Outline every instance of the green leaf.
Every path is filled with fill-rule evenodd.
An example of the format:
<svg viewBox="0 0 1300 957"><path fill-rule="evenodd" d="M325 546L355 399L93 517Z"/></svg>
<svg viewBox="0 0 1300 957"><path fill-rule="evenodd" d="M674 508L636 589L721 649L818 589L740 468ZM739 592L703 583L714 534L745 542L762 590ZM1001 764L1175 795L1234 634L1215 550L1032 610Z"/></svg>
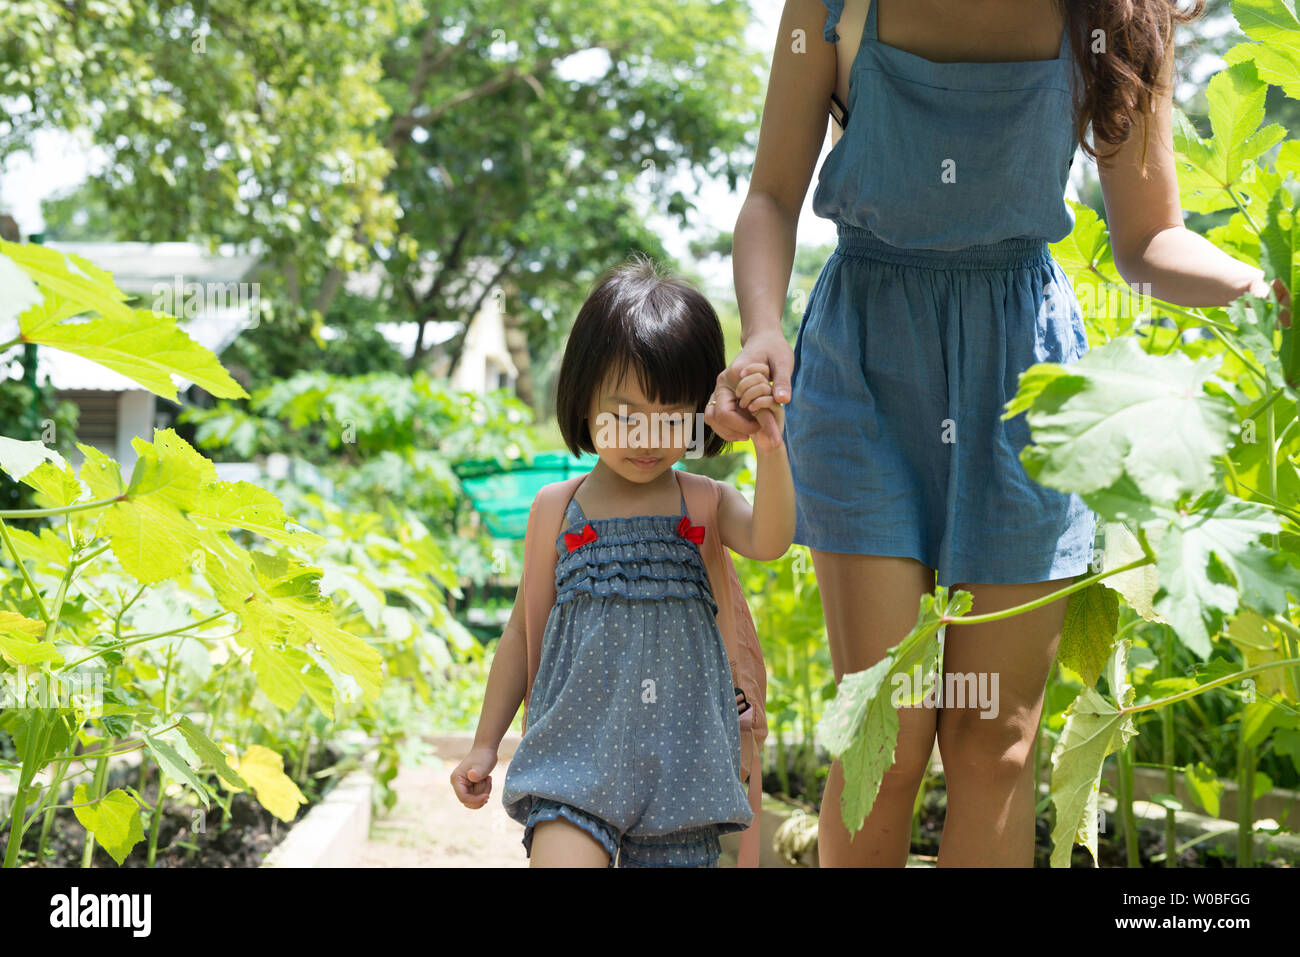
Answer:
<svg viewBox="0 0 1300 957"><path fill-rule="evenodd" d="M13 666L39 666L47 664L57 667L64 665L64 659L53 644L25 635L0 631L0 657Z"/></svg>
<svg viewBox="0 0 1300 957"><path fill-rule="evenodd" d="M215 355L189 337L171 317L138 308L121 317L102 317L83 322L52 324L22 330L27 341L72 353L96 362L134 381L155 394L173 401L177 399L177 388L171 378L173 374L184 377L219 398L248 398L247 393L224 369Z"/></svg>
<svg viewBox="0 0 1300 957"><path fill-rule="evenodd" d="M249 785L230 765L225 755L209 737L196 726L187 715L179 719L179 729L190 748L204 761L211 766L218 776L236 788L247 790Z"/></svg>
<svg viewBox="0 0 1300 957"><path fill-rule="evenodd" d="M122 304L129 298L113 283L111 276L76 254L66 253L38 244L22 244L0 241L0 253L9 257L46 293L54 293L63 298L102 315L125 321L130 318L131 310ZM26 314L23 318L22 333L26 336L32 332L41 332L48 327L32 320Z"/></svg>
<svg viewBox="0 0 1300 957"><path fill-rule="evenodd" d="M1257 700L1247 704L1241 715L1242 731L1247 747L1260 748L1271 732L1281 724L1286 713L1269 701Z"/></svg>
<svg viewBox="0 0 1300 957"><path fill-rule="evenodd" d="M90 794L85 784L78 784L74 792L74 805L74 813L78 820L120 866L134 846L145 838L140 813L140 806L134 798L123 789L115 789L93 804L89 804Z"/></svg>
<svg viewBox="0 0 1300 957"><path fill-rule="evenodd" d="M1122 716L1119 709L1130 704L1134 692L1123 677L1129 641L1123 639L1115 645L1108 676L1113 689L1119 689L1121 703L1113 703L1091 688L1084 688L1067 710L1065 725L1052 754L1051 794L1055 810L1055 823L1052 834L1053 846L1050 862L1052 867L1069 867L1072 846L1076 841L1087 847L1095 863L1097 859L1097 800L1104 761L1109 754L1125 745L1135 731L1131 718Z"/></svg>
<svg viewBox="0 0 1300 957"><path fill-rule="evenodd" d="M873 805L885 772L894 764L898 730L897 703L899 679L932 674L937 666L939 653L938 633L944 618L955 617L970 609L971 593L960 590L950 599L946 588L938 587L933 594L922 595L917 622L913 629L879 661L864 671L846 674L840 682L834 699L828 704L816 729L816 739L832 756L841 759L846 781L841 802L841 816L850 836L860 830ZM912 699L921 689L913 687Z"/></svg>
<svg viewBox="0 0 1300 957"><path fill-rule="evenodd" d="M90 488L93 499L103 499L116 497L126 492L126 487L119 464L96 447L77 442L76 447L84 457L78 476Z"/></svg>
<svg viewBox="0 0 1300 957"><path fill-rule="evenodd" d="M1226 52L1225 58L1231 65L1254 59L1260 78L1265 82L1280 86L1292 99L1300 99L1300 25L1291 0L1234 0L1232 10L1242 31L1256 43L1237 44Z"/></svg>
<svg viewBox="0 0 1300 957"><path fill-rule="evenodd" d="M210 805L207 788L194 773L188 764L173 747L164 741L156 739L145 733L144 738L146 747L157 762L161 771L171 778L189 787L200 798L206 810Z"/></svg>
<svg viewBox="0 0 1300 957"><path fill-rule="evenodd" d="M1190 212L1206 213L1236 207L1245 186L1253 177L1256 159L1287 137L1285 128L1276 123L1259 130L1264 119L1267 85L1260 80L1254 62L1240 62L1211 77L1206 91L1212 134L1210 141L1202 140L1186 116L1173 107L1173 135L1182 206Z"/></svg>
<svg viewBox="0 0 1300 957"><path fill-rule="evenodd" d="M66 466L66 461L57 451L47 448L40 440L22 441L0 435L0 467L14 479L20 481L47 459L61 466Z"/></svg>
<svg viewBox="0 0 1300 957"><path fill-rule="evenodd" d="M279 500L273 493L245 481L231 482L223 481L204 486L188 516L203 527L221 529L243 528L265 538L310 549L321 547L326 539L307 531L290 530L285 527L290 521Z"/></svg>
<svg viewBox="0 0 1300 957"><path fill-rule="evenodd" d="M22 481L45 497L55 507L61 507L73 504L84 496L85 492L72 469L65 461L60 467L50 462L43 462L25 476Z"/></svg>
<svg viewBox="0 0 1300 957"><path fill-rule="evenodd" d="M31 307L41 303L42 296L39 290L27 275L8 256L0 254L0 327L5 326L17 319L19 315Z"/></svg>
<svg viewBox="0 0 1300 957"><path fill-rule="evenodd" d="M1079 674L1085 686L1090 687L1096 684L1111 652L1118 627L1118 594L1100 582L1095 582L1087 588L1070 595L1057 654L1058 662Z"/></svg>
<svg viewBox="0 0 1300 957"><path fill-rule="evenodd" d="M1151 563L1131 570L1110 576L1105 579L1105 585L1120 594L1134 611L1148 621L1165 621L1153 608L1154 597L1159 586L1158 572L1155 564ZM1104 546L1103 569L1109 570L1123 566L1143 557L1142 545L1124 521L1104 522L1103 529ZM1160 540L1148 530L1148 539L1154 546Z"/></svg>
<svg viewBox="0 0 1300 957"><path fill-rule="evenodd" d="M1210 635L1219 632L1224 616L1236 612L1240 600L1266 614L1286 610L1286 588L1292 581L1284 558L1259 542L1260 537L1280 530L1278 519L1261 506L1235 499L1220 489L1201 497L1190 512L1170 513L1171 523L1156 549L1160 584L1153 607L1173 626L1180 640L1199 658L1210 657ZM1222 573L1225 569L1236 578L1236 585Z"/></svg>
<svg viewBox="0 0 1300 957"><path fill-rule="evenodd" d="M1224 398L1207 394L1202 385L1221 364L1218 356L1195 362L1181 355L1155 356L1146 354L1130 336L1095 347L1067 367L1070 373L1056 377L1038 394L1026 415L1034 440L1019 455L1028 474L1042 485L1065 492L1089 493L1109 488L1126 474L1142 496L1156 502L1174 502L1183 494L1199 492L1214 482L1213 459L1226 449L1228 432L1233 420L1231 405Z"/></svg>
<svg viewBox="0 0 1300 957"><path fill-rule="evenodd" d="M1300 216L1289 195L1279 190L1269 201L1266 223L1260 234L1260 261L1268 280L1281 279L1288 290L1295 290L1300 276ZM1293 390L1300 387L1300 323L1294 322L1291 326L1280 330L1281 345L1278 351L1282 377ZM1272 334L1275 324L1268 325L1268 352L1272 353ZM1269 307L1265 310L1271 314L1274 310ZM1272 320L1280 317L1269 315Z"/></svg>
<svg viewBox="0 0 1300 957"><path fill-rule="evenodd" d="M1211 767L1201 760L1192 765L1187 766L1184 771L1184 781L1189 792L1210 817L1219 817L1220 797L1224 789L1223 784Z"/></svg>

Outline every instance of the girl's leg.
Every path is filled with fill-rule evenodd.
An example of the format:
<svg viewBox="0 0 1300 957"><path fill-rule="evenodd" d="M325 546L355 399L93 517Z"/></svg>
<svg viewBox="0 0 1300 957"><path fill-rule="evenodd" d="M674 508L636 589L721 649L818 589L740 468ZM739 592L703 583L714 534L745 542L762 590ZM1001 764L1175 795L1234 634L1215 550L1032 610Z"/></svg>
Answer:
<svg viewBox="0 0 1300 957"><path fill-rule="evenodd" d="M609 855L604 846L584 829L563 818L539 821L534 825L530 857L530 867L593 867L608 868L611 863Z"/></svg>
<svg viewBox="0 0 1300 957"><path fill-rule="evenodd" d="M974 625L948 625L944 641L945 693L951 686L947 675L975 676L974 688L984 681L996 708L996 717L982 717L982 708L968 699L965 707L953 707L946 699L938 717L938 737L946 784L947 807L938 866L1033 866L1034 832L1033 746L1043 703L1046 681L1055 655L1069 598L1063 598L1029 612L998 621ZM987 614L1030 601L1070 584L1074 579L1065 579L1020 585L956 584L950 590L965 589L973 594L971 614Z"/></svg>
<svg viewBox="0 0 1300 957"><path fill-rule="evenodd" d="M920 562L909 558L833 553L811 550L822 601L835 679L839 681L845 673L864 670L879 660L915 626L921 595L934 591L934 571ZM934 748L936 717L934 708L916 707L899 710L899 733L895 763L883 778L875 803L863 826L851 840L842 821L840 803L844 782L840 761L833 762L819 814L818 850L821 867L904 867L910 846L912 811L916 793Z"/></svg>

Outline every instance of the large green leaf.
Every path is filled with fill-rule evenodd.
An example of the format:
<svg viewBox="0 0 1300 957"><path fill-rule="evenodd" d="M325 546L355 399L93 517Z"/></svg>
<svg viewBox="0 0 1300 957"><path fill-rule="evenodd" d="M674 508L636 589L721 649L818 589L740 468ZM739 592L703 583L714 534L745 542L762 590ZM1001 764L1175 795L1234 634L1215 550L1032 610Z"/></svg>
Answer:
<svg viewBox="0 0 1300 957"><path fill-rule="evenodd" d="M217 357L178 327L174 318L138 308L125 318L100 317L83 322L65 323L23 330L26 341L63 350L96 362L136 382L157 395L176 402L178 391L171 375L180 375L205 389L214 396L226 398L247 398L247 393L222 367Z"/></svg>
<svg viewBox="0 0 1300 957"><path fill-rule="evenodd" d="M218 776L234 787L246 790L249 785L230 765L224 753L205 733L198 728L188 716L184 716L179 719L178 727L188 745L199 757L210 765Z"/></svg>
<svg viewBox="0 0 1300 957"><path fill-rule="evenodd" d="M884 657L864 671L845 674L816 728L817 741L834 757L841 759L845 782L841 805L842 819L851 836L861 829L874 804L883 776L894 763L899 724L895 700L899 683L894 676L906 677L914 690L909 700L915 700L919 690L911 680L914 675L927 676L937 669L940 650L938 636L944 618L962 615L970 608L972 594L962 590L949 597L947 588L938 587L933 594L922 595L916 626L898 644L888 649Z"/></svg>
<svg viewBox="0 0 1300 957"><path fill-rule="evenodd" d="M1065 375L1052 370L1042 376L1034 365L1022 376L1020 389L1007 408L1023 408L1032 400L1027 416L1034 440L1019 455L1027 473L1042 485L1065 492L1089 493L1108 489L1127 475L1142 496L1156 502L1174 502L1184 495L1204 490L1214 481L1213 458L1226 450L1229 429L1233 422L1232 407L1224 397L1207 394L1202 385L1221 364L1217 357L1194 362L1181 355L1155 356L1144 353L1132 337L1124 337L1094 348L1066 367Z"/></svg>
<svg viewBox="0 0 1300 957"><path fill-rule="evenodd" d="M1101 674L1114 643L1118 625L1118 594L1099 581L1071 595L1068 604L1057 653L1058 661L1079 675L1087 687L1094 686Z"/></svg>
<svg viewBox="0 0 1300 957"><path fill-rule="evenodd" d="M1262 536L1280 531L1280 524L1275 515L1259 505L1236 499L1220 489L1205 494L1187 511L1164 511L1169 526L1156 548L1160 585L1153 607L1173 626L1181 641L1200 658L1208 658L1211 652L1210 637L1221 629L1224 616L1233 614L1241 601L1267 615L1287 609L1286 588L1296 589L1294 574L1283 556L1259 541ZM1236 584L1224 574L1230 572Z"/></svg>
<svg viewBox="0 0 1300 957"><path fill-rule="evenodd" d="M1242 186L1253 178L1257 158L1287 137L1285 128L1275 123L1260 129L1265 115L1266 84L1261 82L1253 63L1242 62L1220 72L1211 79L1206 92L1213 135L1209 141L1201 139L1194 127L1181 110L1173 107L1173 135L1182 206L1190 212L1206 213L1236 207L1243 194Z"/></svg>
<svg viewBox="0 0 1300 957"><path fill-rule="evenodd" d="M210 807L208 789L196 775L184 758L168 743L145 733L144 738L147 749L157 762L161 770L170 778L186 785L198 796L205 808Z"/></svg>
<svg viewBox="0 0 1300 957"><path fill-rule="evenodd" d="M1233 0L1232 10L1242 31L1256 43L1241 43L1227 51L1225 58L1229 64L1237 64L1251 59L1255 62L1259 75L1265 82L1281 86L1289 97L1300 100L1300 22L1297 18L1293 0Z"/></svg>
<svg viewBox="0 0 1300 957"><path fill-rule="evenodd" d="M76 305L78 311L70 314L66 307L60 310L63 315L74 315L91 311L123 321L129 320L132 311L124 304L128 297L115 284L110 275L76 254L63 252L38 244L23 244L0 241L0 253L10 258L48 295L52 293ZM20 321L23 334L45 331L46 325L25 315ZM48 316L42 312L41 318L48 323Z"/></svg>
<svg viewBox="0 0 1300 957"><path fill-rule="evenodd" d="M48 448L39 440L22 441L0 435L0 467L14 479L21 481L34 469L47 459L61 466L66 465L66 460L55 450Z"/></svg>
<svg viewBox="0 0 1300 957"><path fill-rule="evenodd" d="M125 790L115 788L94 804L90 803L90 794L85 784L78 784L74 792L74 813L78 820L97 840L120 866L134 846L145 838L138 801Z"/></svg>
<svg viewBox="0 0 1300 957"><path fill-rule="evenodd" d="M1104 761L1109 754L1124 746L1135 731L1132 718L1121 715L1120 707L1131 705L1135 692L1126 679L1126 662L1130 641L1122 640L1116 644L1109 661L1108 678L1116 701L1108 700L1092 688L1084 688L1066 710L1066 722L1052 754L1051 794L1055 812L1050 863L1052 867L1069 867L1071 848L1076 841L1087 847L1095 862L1097 858L1097 800Z"/></svg>

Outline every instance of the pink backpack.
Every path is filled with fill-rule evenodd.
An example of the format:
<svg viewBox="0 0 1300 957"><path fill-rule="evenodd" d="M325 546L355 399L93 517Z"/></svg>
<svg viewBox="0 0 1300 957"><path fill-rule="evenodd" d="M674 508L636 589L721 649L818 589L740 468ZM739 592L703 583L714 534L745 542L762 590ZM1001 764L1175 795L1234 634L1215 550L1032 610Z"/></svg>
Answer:
<svg viewBox="0 0 1300 957"><path fill-rule="evenodd" d="M766 669L753 620L729 551L723 547L717 528L717 512L722 486L709 477L678 470L677 475L691 523L706 527L701 553L717 608L717 619L732 672L733 685L740 690L749 706L740 716L741 779L748 782L748 796L755 820L741 835L738 867L758 867L761 805L761 754L768 730L766 719ZM530 511L525 538L525 558L520 590L523 602L528 663L524 723L527 729L527 704L540 663L542 635L555 598L556 540L560 533L568 504L586 474L544 486L538 493Z"/></svg>

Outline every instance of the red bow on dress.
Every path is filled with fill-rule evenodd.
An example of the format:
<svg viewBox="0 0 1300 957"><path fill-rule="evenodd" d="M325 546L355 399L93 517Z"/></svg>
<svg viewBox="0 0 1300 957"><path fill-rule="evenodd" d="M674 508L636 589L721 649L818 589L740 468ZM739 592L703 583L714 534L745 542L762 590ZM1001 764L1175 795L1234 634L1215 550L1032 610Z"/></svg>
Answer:
<svg viewBox="0 0 1300 957"><path fill-rule="evenodd" d="M597 535L590 523L586 523L580 533L572 533L566 532L564 537L568 551L571 552L588 543L597 540Z"/></svg>
<svg viewBox="0 0 1300 957"><path fill-rule="evenodd" d="M684 537L697 544L703 544L705 533L705 526L699 525L692 525L689 521L688 516L683 515L680 520L677 527L677 531L680 536Z"/></svg>

